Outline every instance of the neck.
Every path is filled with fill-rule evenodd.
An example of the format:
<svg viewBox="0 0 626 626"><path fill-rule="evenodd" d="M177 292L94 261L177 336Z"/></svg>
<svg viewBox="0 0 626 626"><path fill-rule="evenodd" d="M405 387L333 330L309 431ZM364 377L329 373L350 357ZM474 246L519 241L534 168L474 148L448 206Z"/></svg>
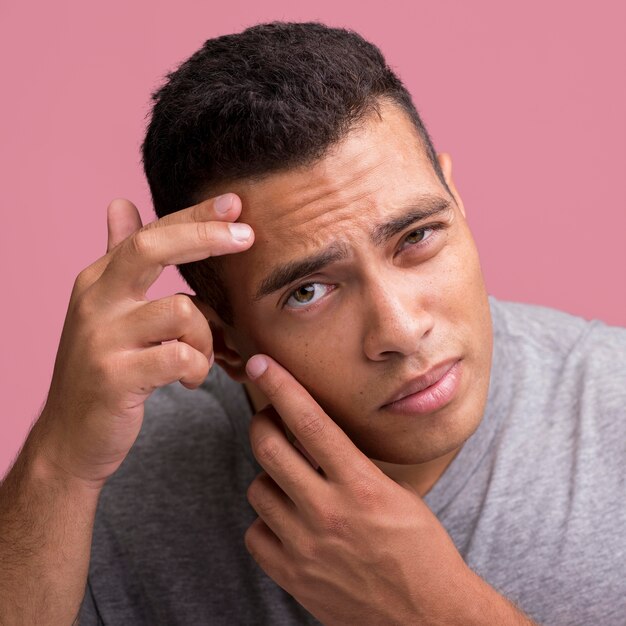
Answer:
<svg viewBox="0 0 626 626"><path fill-rule="evenodd" d="M398 483L407 483L421 498L426 495L442 475L448 466L460 451L462 446L440 457L426 463L407 465L395 464L372 459L370 460L390 478ZM267 397L253 384L245 381L243 384L248 396L253 412L257 412L269 404Z"/></svg>
<svg viewBox="0 0 626 626"><path fill-rule="evenodd" d="M445 470L460 451L462 446L442 456L425 463L417 464L396 464L380 461L375 459L371 459L374 464L389 477L397 483L407 483L420 497L424 497L431 489L443 474Z"/></svg>

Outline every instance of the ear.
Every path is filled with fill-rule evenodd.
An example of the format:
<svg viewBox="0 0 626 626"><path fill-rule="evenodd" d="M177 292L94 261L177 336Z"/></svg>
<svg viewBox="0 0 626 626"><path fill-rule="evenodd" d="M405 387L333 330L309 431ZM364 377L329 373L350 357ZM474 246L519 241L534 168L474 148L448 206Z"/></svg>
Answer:
<svg viewBox="0 0 626 626"><path fill-rule="evenodd" d="M437 158L444 176L444 178L463 216L466 217L466 214L463 203L452 178L452 161L450 155L447 153L441 153L437 155Z"/></svg>
<svg viewBox="0 0 626 626"><path fill-rule="evenodd" d="M248 378L245 371L245 365L246 361L239 352L232 337L232 329L229 325L225 324L212 307L197 297L199 296L190 296L195 305L200 309L209 323L213 340L213 350L215 358L215 362L219 364L232 379L238 382L247 382Z"/></svg>

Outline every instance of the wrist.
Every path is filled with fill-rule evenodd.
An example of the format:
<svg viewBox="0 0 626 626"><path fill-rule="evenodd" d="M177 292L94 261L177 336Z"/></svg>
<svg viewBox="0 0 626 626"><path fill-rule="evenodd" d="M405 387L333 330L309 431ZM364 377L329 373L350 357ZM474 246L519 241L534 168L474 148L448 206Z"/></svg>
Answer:
<svg viewBox="0 0 626 626"><path fill-rule="evenodd" d="M66 460L67 456L63 444L58 444L42 413L40 418L31 431L20 454L19 459L24 464L24 470L33 481L56 489L62 487L64 491L92 493L98 495L105 483L105 480L91 480L81 477L78 473L71 470L71 465Z"/></svg>
<svg viewBox="0 0 626 626"><path fill-rule="evenodd" d="M29 463L31 477L38 482L54 488L62 488L68 492L92 493L97 496L104 486L105 481L101 480L90 480L82 478L69 470L65 466L55 454L52 450L48 450L42 449L33 455Z"/></svg>
<svg viewBox="0 0 626 626"><path fill-rule="evenodd" d="M526 615L512 602L493 588L477 574L468 567L466 590L462 607L459 612L459 618L454 622L464 626L484 626L484 624L499 624L503 626L536 626L535 622Z"/></svg>

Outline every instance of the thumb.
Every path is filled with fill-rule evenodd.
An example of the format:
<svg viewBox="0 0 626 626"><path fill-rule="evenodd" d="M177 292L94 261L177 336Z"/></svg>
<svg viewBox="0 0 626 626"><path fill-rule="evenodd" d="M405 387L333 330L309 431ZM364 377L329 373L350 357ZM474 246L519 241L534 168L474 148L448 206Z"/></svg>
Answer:
<svg viewBox="0 0 626 626"><path fill-rule="evenodd" d="M107 253L134 232L143 226L139 212L136 206L128 200L119 198L112 201L107 208L107 224L108 234Z"/></svg>

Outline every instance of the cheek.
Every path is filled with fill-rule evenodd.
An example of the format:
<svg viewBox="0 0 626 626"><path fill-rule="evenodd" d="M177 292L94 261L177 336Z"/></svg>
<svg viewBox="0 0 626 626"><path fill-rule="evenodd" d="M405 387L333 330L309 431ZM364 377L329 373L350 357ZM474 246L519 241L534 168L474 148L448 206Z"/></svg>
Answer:
<svg viewBox="0 0 626 626"><path fill-rule="evenodd" d="M451 271L445 286L448 294L447 303L447 310L444 314L448 323L459 332L468 351L468 355L480 370L488 369L490 365L492 341L490 308L479 256L474 240L468 230L462 244L457 249L451 262Z"/></svg>
<svg viewBox="0 0 626 626"><path fill-rule="evenodd" d="M313 382L322 379L326 380L332 377L345 366L348 355L352 351L353 337L342 331L340 321L335 317L325 318L323 324L308 323L297 328L290 329L280 328L275 324L268 332L264 332L262 337L258 337L259 346L288 369L298 378Z"/></svg>
<svg viewBox="0 0 626 626"><path fill-rule="evenodd" d="M487 296L477 248L469 230L465 228L459 235L456 245L449 245L438 263L436 263L431 274L431 287L428 298L432 298L433 310L443 312L448 321L465 324L473 319L476 307L481 309ZM425 302L426 307L432 302Z"/></svg>
<svg viewBox="0 0 626 626"><path fill-rule="evenodd" d="M264 352L276 360L292 374L322 406L329 407L337 397L341 397L345 392L358 386L357 367L350 367L350 363L355 364L354 355L355 338L346 332L345 323L335 317L331 319L325 319L323 325L307 324L305 328L298 328L290 331L273 325L265 332L259 333L252 340L259 352Z"/></svg>

